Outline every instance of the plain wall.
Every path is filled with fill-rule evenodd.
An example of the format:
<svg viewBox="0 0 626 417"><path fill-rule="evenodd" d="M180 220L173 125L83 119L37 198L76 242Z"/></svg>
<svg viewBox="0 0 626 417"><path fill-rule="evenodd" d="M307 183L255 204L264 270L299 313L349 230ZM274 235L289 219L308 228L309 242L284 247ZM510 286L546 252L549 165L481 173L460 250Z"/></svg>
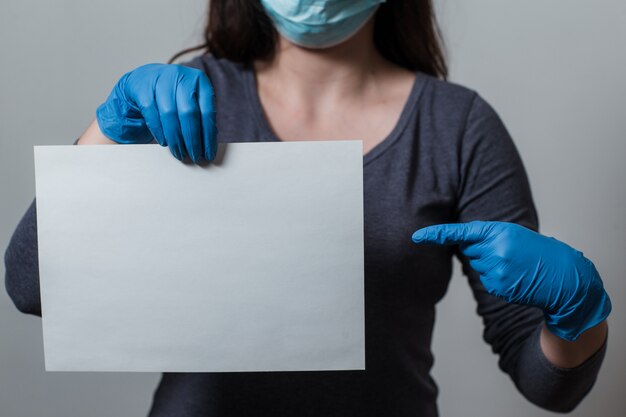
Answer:
<svg viewBox="0 0 626 417"><path fill-rule="evenodd" d="M569 0L503 2L494 0L435 0L448 49L452 81L474 88L495 107L512 134L528 170L543 232L565 241L579 249L594 261L613 300L608 354L594 390L572 416L622 416L626 405L626 325L624 303L626 296L626 231L624 220L626 201L626 104L626 3L622 0L585 1ZM198 43L204 20L205 1L113 0L98 2L71 0L1 0L0 5L0 244L3 253L13 230L34 195L33 145L69 144L82 133L120 75L143 63L165 61L177 50ZM158 374L44 373L40 319L19 314L4 291L0 291L0 417L137 416L146 415ZM497 368L497 360L481 337L483 329L465 279L456 269L448 294L439 307L433 347L436 359L434 374L441 391L439 403L442 416L550 416L523 399L506 375Z"/></svg>

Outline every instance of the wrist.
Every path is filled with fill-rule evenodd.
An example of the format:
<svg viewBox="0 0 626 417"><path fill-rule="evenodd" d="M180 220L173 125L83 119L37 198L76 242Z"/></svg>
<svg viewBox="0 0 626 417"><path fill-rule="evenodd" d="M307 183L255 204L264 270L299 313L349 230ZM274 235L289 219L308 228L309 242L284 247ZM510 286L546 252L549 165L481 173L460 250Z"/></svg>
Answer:
<svg viewBox="0 0 626 417"><path fill-rule="evenodd" d="M106 137L102 132L99 127L97 120L94 120L86 130L80 137L76 144L79 145L89 145L116 144L116 142Z"/></svg>
<svg viewBox="0 0 626 417"><path fill-rule="evenodd" d="M542 351L547 359L553 364L558 367L565 368L573 368L582 364L602 347L608 335L608 326L606 320L588 329L581 334L576 341L568 341L551 332L545 322L541 330L540 343Z"/></svg>
<svg viewBox="0 0 626 417"><path fill-rule="evenodd" d="M561 299L563 303L551 309L544 310L544 315L547 328L554 335L571 342L576 341L585 331L596 326L607 319L612 309L611 299L605 289L601 278L592 262L583 256L581 252L577 252L577 257L572 261L575 278L570 280L578 283L570 294L565 293Z"/></svg>

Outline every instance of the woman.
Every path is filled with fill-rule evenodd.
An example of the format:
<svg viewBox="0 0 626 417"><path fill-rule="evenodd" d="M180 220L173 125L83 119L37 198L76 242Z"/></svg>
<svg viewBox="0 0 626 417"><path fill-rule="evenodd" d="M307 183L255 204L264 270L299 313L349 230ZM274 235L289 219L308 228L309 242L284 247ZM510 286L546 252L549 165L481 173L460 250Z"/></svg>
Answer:
<svg viewBox="0 0 626 417"><path fill-rule="evenodd" d="M445 81L446 69L429 0L303 1L211 0L204 53L184 66L152 64L135 69L121 78L78 144L159 142L177 158L200 163L214 159L217 142L252 141L363 139L365 202L366 371L211 374L165 374L155 394L150 416L353 416L437 416L436 385L429 375L433 360L430 348L435 305L447 291L453 254L461 260L485 324L485 339L500 356L500 366L529 400L550 410L572 410L593 386L605 352L610 301L592 263L571 247L536 233L537 219L524 169L506 129L493 109L475 92ZM16 231L6 255L8 290L20 311L40 315L35 214L32 205Z"/></svg>

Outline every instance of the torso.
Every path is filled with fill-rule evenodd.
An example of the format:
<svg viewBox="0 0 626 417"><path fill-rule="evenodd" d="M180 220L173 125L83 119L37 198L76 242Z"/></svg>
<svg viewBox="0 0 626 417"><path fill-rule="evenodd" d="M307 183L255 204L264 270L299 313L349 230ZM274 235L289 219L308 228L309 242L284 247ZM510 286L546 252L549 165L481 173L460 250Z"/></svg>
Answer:
<svg viewBox="0 0 626 417"><path fill-rule="evenodd" d="M294 140L364 138L366 145L363 161L364 191L366 371L211 374L166 374L156 394L151 417L177 415L203 416L208 415L235 417L250 415L343 417L348 416L436 416L437 388L429 374L433 359L430 349L436 302L445 294L450 277L453 248L417 247L410 240L412 232L426 225L456 221L459 186L463 181L460 170L461 150L459 143L475 93L462 87L444 83L422 73L415 73L387 91L397 93L372 99L354 108L344 108L325 123L306 124L298 112L259 96L254 71L249 67L205 56L187 64L205 70L215 87L219 142L252 142L277 141L287 138Z"/></svg>

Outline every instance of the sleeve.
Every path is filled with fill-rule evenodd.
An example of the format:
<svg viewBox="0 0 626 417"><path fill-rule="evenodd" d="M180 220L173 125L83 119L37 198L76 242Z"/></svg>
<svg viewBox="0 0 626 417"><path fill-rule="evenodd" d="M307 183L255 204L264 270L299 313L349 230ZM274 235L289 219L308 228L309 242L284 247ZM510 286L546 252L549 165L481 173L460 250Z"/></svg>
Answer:
<svg viewBox="0 0 626 417"><path fill-rule="evenodd" d="M5 289L19 311L26 314L41 316L41 305L39 275L37 228L36 200L34 199L19 223L14 232L5 253L4 259L5 265ZM76 146L80 138L77 138L72 144Z"/></svg>
<svg viewBox="0 0 626 417"><path fill-rule="evenodd" d="M477 304L477 312L482 318L484 326L484 339L499 356L499 367L510 376L518 389L529 401L543 408L553 411L566 412L575 408L590 390L596 380L606 349L606 344L582 365L571 369L558 368L548 361L540 347L539 336L543 320L543 312L535 307L511 304L487 293L482 284L477 273L470 268L468 260L457 251L456 255L460 260ZM520 157L506 128L497 114L485 100L475 94L458 147L459 151L458 222L467 222L475 220L513 222L538 231L538 221L527 176Z"/></svg>
<svg viewBox="0 0 626 417"><path fill-rule="evenodd" d="M6 274L5 275L5 286L8 294L20 312L41 316L41 307L39 285L39 271L37 235L36 204L33 200L14 232L4 256Z"/></svg>

